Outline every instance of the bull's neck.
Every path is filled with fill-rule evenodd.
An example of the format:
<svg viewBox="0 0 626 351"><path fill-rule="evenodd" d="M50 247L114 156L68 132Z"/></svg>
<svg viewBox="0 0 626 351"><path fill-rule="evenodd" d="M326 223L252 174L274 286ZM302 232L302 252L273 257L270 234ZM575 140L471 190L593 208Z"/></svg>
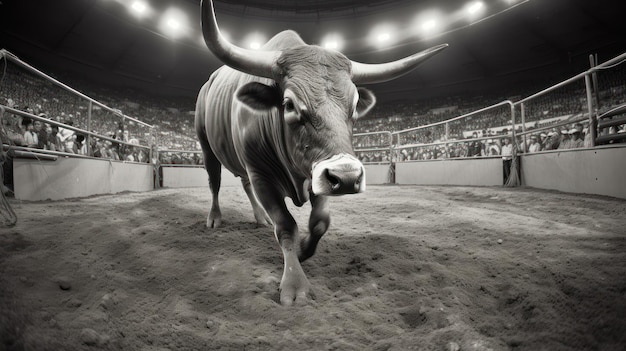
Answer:
<svg viewBox="0 0 626 351"><path fill-rule="evenodd" d="M290 197L296 206L301 206L309 199L308 186L308 175L302 173L302 168L298 166L290 155L284 128L282 121L274 111L257 119L259 131L262 136L256 145L252 145L253 149L251 150L254 156L250 161L254 164L256 169L262 171L267 179L272 181L277 189L283 192L283 195Z"/></svg>

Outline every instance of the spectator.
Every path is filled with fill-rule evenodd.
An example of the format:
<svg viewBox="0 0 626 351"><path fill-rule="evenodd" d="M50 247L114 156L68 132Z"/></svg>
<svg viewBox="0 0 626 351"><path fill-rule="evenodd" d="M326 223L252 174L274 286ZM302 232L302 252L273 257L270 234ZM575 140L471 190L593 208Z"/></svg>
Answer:
<svg viewBox="0 0 626 351"><path fill-rule="evenodd" d="M34 131L37 137L38 141L38 144L36 148L49 150L50 149L48 143L48 135L47 131L43 128L43 122L37 120L33 122L34 126ZM45 117L45 114L41 113L40 116Z"/></svg>
<svg viewBox="0 0 626 351"><path fill-rule="evenodd" d="M50 150L55 151L62 152L64 151L64 147L62 142L61 141L58 131L59 131L59 127L55 125L54 125L52 126L51 127L51 132L48 138L49 140L49 144Z"/></svg>
<svg viewBox="0 0 626 351"><path fill-rule="evenodd" d="M89 149L85 139L85 136L82 134L77 134L76 137L76 141L75 143L76 147L75 149L77 154L84 155L89 155L88 149L89 151Z"/></svg>
<svg viewBox="0 0 626 351"><path fill-rule="evenodd" d="M585 148L589 148L593 147L592 138L592 136L589 129L589 126L588 126L584 128L583 133L584 134L583 141L583 147Z"/></svg>
<svg viewBox="0 0 626 351"><path fill-rule="evenodd" d="M30 148L37 148L38 146L38 139L37 135L34 130L34 126L32 120L27 120L25 125L26 129L24 136L25 146L29 147Z"/></svg>
<svg viewBox="0 0 626 351"><path fill-rule="evenodd" d="M580 126L581 128L580 130L578 127L573 128L569 131L570 137L569 148L582 148L584 144L584 140L583 140L581 135L582 129L582 126Z"/></svg>
<svg viewBox="0 0 626 351"><path fill-rule="evenodd" d="M64 151L67 153L77 154L77 147L76 143L77 137L74 133L68 137L65 141L64 146Z"/></svg>
<svg viewBox="0 0 626 351"><path fill-rule="evenodd" d="M503 144L501 152L503 163L503 174L504 178L503 180L503 184L507 184L506 183L510 175L511 168L512 164L513 146L510 141L510 137L506 137L502 139L504 144Z"/></svg>
<svg viewBox="0 0 626 351"><path fill-rule="evenodd" d="M539 141L541 148L541 150L545 150L545 146L547 141L547 134L545 132L541 132L539 135Z"/></svg>
<svg viewBox="0 0 626 351"><path fill-rule="evenodd" d="M563 129L562 131L561 129L561 139L558 149L566 149L570 148L570 137L569 132L567 129Z"/></svg>
<svg viewBox="0 0 626 351"><path fill-rule="evenodd" d="M548 136L546 142L545 146L545 150L555 150L559 147L560 141L560 137L558 133L554 131L550 131L547 135Z"/></svg>
<svg viewBox="0 0 626 351"><path fill-rule="evenodd" d="M468 152L467 156L470 157L477 157L481 156L481 144L479 141L473 140L475 141L471 141L469 146L468 147Z"/></svg>
<svg viewBox="0 0 626 351"><path fill-rule="evenodd" d="M18 120L19 119L12 116L8 116L4 115L4 109L0 109L0 118L2 121L2 125L1 125L4 136L2 140L2 143L10 145L25 146L26 144L23 133L19 132L16 125Z"/></svg>
<svg viewBox="0 0 626 351"><path fill-rule="evenodd" d="M496 156L500 155L500 149L497 143L495 143L493 139L488 139L487 142L487 155L490 156Z"/></svg>
<svg viewBox="0 0 626 351"><path fill-rule="evenodd" d="M528 149L530 154L531 153L542 151L541 150L541 144L539 143L537 135L532 134L530 138L530 144Z"/></svg>
<svg viewBox="0 0 626 351"><path fill-rule="evenodd" d="M58 129L58 133L57 133L62 146L62 150L59 151L62 151L74 153L70 151L65 151L68 150L67 144L69 139L73 136L74 136L75 132L72 130L62 127L59 126ZM73 126L73 120L72 122L71 120L66 122L67 125L72 126ZM72 150L71 146L69 149Z"/></svg>

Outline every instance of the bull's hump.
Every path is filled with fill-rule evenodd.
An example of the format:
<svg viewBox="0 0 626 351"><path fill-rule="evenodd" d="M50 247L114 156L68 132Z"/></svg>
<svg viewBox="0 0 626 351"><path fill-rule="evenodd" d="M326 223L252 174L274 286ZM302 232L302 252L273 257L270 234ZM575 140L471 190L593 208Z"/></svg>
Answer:
<svg viewBox="0 0 626 351"><path fill-rule="evenodd" d="M286 30L277 34L266 43L263 47L264 50L282 50L307 44L303 40L298 33L292 30Z"/></svg>

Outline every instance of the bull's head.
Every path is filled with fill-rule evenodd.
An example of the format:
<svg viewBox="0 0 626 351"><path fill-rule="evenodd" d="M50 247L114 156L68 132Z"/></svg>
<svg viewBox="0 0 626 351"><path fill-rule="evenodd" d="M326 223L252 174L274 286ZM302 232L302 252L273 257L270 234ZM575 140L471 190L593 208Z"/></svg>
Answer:
<svg viewBox="0 0 626 351"><path fill-rule="evenodd" d="M285 123L285 137L290 148L289 156L302 175L311 180L311 191L317 195L339 195L365 191L365 173L363 165L355 156L352 145L352 128L355 121L364 115L374 106L376 99L372 92L363 88L357 88L355 84L376 83L392 80L409 72L428 58L445 48L446 44L437 46L397 61L381 64L365 64L352 61L339 52L318 47L301 44L279 51L255 51L243 49L228 42L220 35L211 1L202 0L202 25L205 42L211 51L225 64L239 71L257 76L273 79L277 85L270 86L256 82L244 85L237 93L237 98L243 103L256 110L268 110L277 107Z"/></svg>

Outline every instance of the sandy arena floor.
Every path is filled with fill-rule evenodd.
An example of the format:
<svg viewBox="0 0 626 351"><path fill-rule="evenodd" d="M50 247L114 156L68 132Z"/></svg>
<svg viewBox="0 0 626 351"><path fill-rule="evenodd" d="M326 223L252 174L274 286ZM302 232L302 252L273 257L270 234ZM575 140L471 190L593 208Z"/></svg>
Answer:
<svg viewBox="0 0 626 351"><path fill-rule="evenodd" d="M567 194L526 189L416 186L370 186L365 194L336 198L331 202L332 223L315 256L302 265L312 284L312 298L307 305L284 308L277 301L283 259L270 227L256 227L246 196L241 188L222 188L223 227L213 231L204 227L210 197L207 189L168 189L144 193L121 194L68 201L27 203L12 201L20 222L13 228L0 227L0 350L448 350L551 350L626 350L626 201L602 197ZM293 211L302 231L306 229L309 206Z"/></svg>

